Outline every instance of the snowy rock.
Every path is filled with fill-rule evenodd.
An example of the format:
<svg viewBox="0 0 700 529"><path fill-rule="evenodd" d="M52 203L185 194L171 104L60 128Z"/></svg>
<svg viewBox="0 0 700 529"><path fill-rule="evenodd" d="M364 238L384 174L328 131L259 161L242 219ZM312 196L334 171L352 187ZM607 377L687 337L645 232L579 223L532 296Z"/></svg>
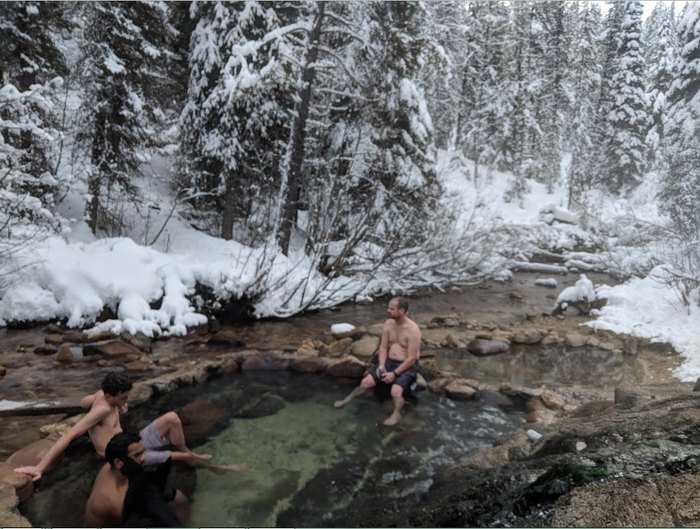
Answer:
<svg viewBox="0 0 700 529"><path fill-rule="evenodd" d="M542 438L542 434L532 429L528 429L526 433L528 437L532 442L537 441Z"/></svg>
<svg viewBox="0 0 700 529"><path fill-rule="evenodd" d="M565 208L557 206L553 204L549 204L540 209L539 215L541 219L548 224L551 224L555 221L570 224L578 224L578 217L576 214Z"/></svg>
<svg viewBox="0 0 700 529"><path fill-rule="evenodd" d="M535 285L550 288L555 288L559 285L558 284L557 280L553 278L548 278L544 279L540 278L535 280Z"/></svg>
<svg viewBox="0 0 700 529"><path fill-rule="evenodd" d="M330 330L333 335L341 334L350 332L355 329L354 325L347 323L337 323L331 325Z"/></svg>
<svg viewBox="0 0 700 529"><path fill-rule="evenodd" d="M554 315L561 314L570 306L577 308L579 312L587 314L592 309L592 304L596 299L596 293L592 282L587 278L585 274L581 275L574 285L566 288L558 295L553 313Z"/></svg>

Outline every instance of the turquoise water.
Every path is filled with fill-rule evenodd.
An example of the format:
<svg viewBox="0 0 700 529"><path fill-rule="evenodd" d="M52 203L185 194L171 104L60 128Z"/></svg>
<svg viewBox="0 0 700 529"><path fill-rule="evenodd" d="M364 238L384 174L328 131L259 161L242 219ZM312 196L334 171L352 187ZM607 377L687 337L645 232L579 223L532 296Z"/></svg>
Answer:
<svg viewBox="0 0 700 529"><path fill-rule="evenodd" d="M504 399L496 404L477 401L455 402L423 391L406 405L401 423L392 429L381 424L391 411L391 401L369 392L339 410L331 405L353 388L326 376L268 373L231 375L201 386L179 390L130 411L131 429L138 428L162 412L194 406L200 416L215 410L214 419L204 419L206 432L200 427L195 433L198 451L212 454L218 464L246 463L247 468L239 472L217 472L204 468L176 467L170 482L184 491L191 501L190 526L262 527L280 525L332 525L336 515L377 502L414 500L430 487L436 470L457 462L524 423L524 413ZM22 509L34 526L81 526L85 501L100 463L86 451L72 455L70 463L50 477ZM189 429L188 412L182 412L183 421Z"/></svg>

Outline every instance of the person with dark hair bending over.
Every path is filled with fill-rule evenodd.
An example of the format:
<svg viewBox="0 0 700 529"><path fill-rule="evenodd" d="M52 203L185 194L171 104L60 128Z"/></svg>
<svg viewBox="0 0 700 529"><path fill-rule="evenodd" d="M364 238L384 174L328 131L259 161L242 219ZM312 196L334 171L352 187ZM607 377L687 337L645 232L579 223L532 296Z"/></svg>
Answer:
<svg viewBox="0 0 700 529"><path fill-rule="evenodd" d="M128 401L133 384L129 376L121 372L109 372L102 381L102 389L93 394L85 396L80 403L82 407L91 409L67 432L61 436L37 465L16 468L16 472L28 474L36 481L40 479L42 474L67 447L75 439L87 432L97 453L104 457L107 444L114 435L122 431L120 415L128 410ZM162 463L170 457L174 460L182 460L194 462L205 462L211 459L211 455L194 453L186 445L181 420L175 412L168 412L154 420L139 433L140 437L145 449L145 465ZM174 450L163 450L170 445Z"/></svg>
<svg viewBox="0 0 700 529"><path fill-rule="evenodd" d="M106 446L105 455L107 462L98 473L86 505L85 524L89 527L121 526L128 527L180 527L186 520L178 518L175 507L180 511L181 517L186 518L187 499L181 492L166 487L171 462L171 458L151 471L147 471L142 467L145 457L144 447L138 435L121 431L113 437Z"/></svg>
<svg viewBox="0 0 700 529"><path fill-rule="evenodd" d="M387 309L388 318L384 324L382 334L378 357L378 365L373 366L358 386L345 398L334 403L335 408L342 407L355 397L376 386L381 383L389 385L394 407L391 415L384 421L385 425L391 426L397 424L400 418L400 413L405 403L403 395L411 390L411 386L416 380L420 353L421 335L420 329L416 323L407 316L408 308L408 302L405 298L397 297L390 300Z"/></svg>

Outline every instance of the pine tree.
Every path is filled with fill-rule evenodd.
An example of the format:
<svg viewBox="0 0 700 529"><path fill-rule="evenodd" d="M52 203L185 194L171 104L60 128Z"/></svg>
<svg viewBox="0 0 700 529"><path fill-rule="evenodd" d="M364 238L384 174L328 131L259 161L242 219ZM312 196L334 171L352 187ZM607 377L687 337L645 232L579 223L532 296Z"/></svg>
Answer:
<svg viewBox="0 0 700 529"><path fill-rule="evenodd" d="M505 154L508 142L508 132L511 128L510 117L513 111L515 89L509 75L510 40L509 36L510 18L508 7L501 2L489 1L475 1L467 5L469 15L466 28L468 36L467 56L463 58L464 64L459 77L460 89L456 130L457 144L474 163L477 174L480 166L505 167Z"/></svg>
<svg viewBox="0 0 700 529"><path fill-rule="evenodd" d="M614 4L608 15L606 60L603 72L603 85L599 110L600 127L598 145L603 151L599 170L602 183L612 192L619 192L638 183L644 168L645 149L644 142L649 120L644 89L644 61L641 51L641 16L643 8L639 1L625 1Z"/></svg>
<svg viewBox="0 0 700 529"><path fill-rule="evenodd" d="M181 163L186 187L194 205L213 214L224 238L232 239L235 219L247 219L264 224L258 227L264 232L269 230L270 215L250 219L254 203L257 210L270 213L274 206L273 197L280 180L279 166L289 134L292 103L291 82L292 68L287 58L295 55L289 48L293 33L302 31L302 26L296 23L296 6L283 3L248 2L244 3L214 2L192 5L196 21L190 47L189 83L187 102L182 114Z"/></svg>
<svg viewBox="0 0 700 529"><path fill-rule="evenodd" d="M669 107L668 116L664 123L668 156L668 167L662 185L660 197L678 232L684 235L687 241L695 241L696 247L695 254L700 255L700 176L700 74L700 3L691 3L686 7L679 24L681 53L676 66L678 77L672 82L668 96Z"/></svg>
<svg viewBox="0 0 700 529"><path fill-rule="evenodd" d="M679 53L674 10L673 5L662 2L656 5L651 15L647 20L644 27L645 41L645 61L647 66L646 77L646 91L648 95L651 112L651 122L645 140L647 147L647 158L650 163L654 163L662 146L664 134L663 122L667 111L667 95L671 84L678 74L675 70L677 57Z"/></svg>
<svg viewBox="0 0 700 529"><path fill-rule="evenodd" d="M571 154L571 158L568 181L568 208L585 210L585 194L591 188L595 178L599 153L595 143L596 112L600 90L601 65L599 60L602 37L602 15L598 6L585 4L581 6L575 6L575 22L572 29L573 36L571 74L568 80L570 90L573 95L573 102L565 134Z"/></svg>
<svg viewBox="0 0 700 529"><path fill-rule="evenodd" d="M133 184L141 163L146 157L149 140L157 131L158 116L162 114L156 100L156 94L168 79L165 73L171 56L168 50L176 32L168 22L167 4L163 2L93 2L83 4L85 23L83 58L79 73L83 89L83 99L79 112L80 130L76 140L87 153L90 163L87 176L88 194L87 215L89 226L95 234L100 229L107 229L114 233L121 233L123 221L109 203L125 194L134 198L136 191Z"/></svg>

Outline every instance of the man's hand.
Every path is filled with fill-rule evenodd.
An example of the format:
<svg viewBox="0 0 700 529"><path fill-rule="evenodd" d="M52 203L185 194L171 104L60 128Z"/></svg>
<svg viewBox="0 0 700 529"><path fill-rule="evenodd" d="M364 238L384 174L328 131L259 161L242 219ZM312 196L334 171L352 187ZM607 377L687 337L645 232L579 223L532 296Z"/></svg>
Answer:
<svg viewBox="0 0 700 529"><path fill-rule="evenodd" d="M15 469L15 472L25 474L31 476L33 481L37 481L41 479L42 475L42 471L38 467L34 466L26 466L24 467L19 467Z"/></svg>
<svg viewBox="0 0 700 529"><path fill-rule="evenodd" d="M390 372L386 372L386 373L382 379L382 381L388 384L392 383L396 380L397 376L395 372L393 371L388 371Z"/></svg>

